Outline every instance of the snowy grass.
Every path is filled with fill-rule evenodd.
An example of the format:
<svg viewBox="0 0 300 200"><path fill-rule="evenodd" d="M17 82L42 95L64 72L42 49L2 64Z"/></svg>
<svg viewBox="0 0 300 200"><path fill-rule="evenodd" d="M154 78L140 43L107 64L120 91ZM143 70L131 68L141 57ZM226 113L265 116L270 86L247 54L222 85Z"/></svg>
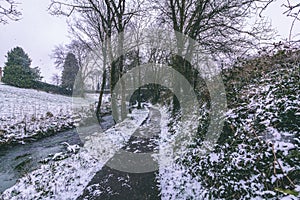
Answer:
<svg viewBox="0 0 300 200"><path fill-rule="evenodd" d="M31 89L23 89L1 84L0 87L0 144L11 142L22 141L27 138L31 138L40 135L46 134L50 132L52 133L74 127L73 126L74 120L72 110L72 98L60 95L57 95L35 90Z"/></svg>
<svg viewBox="0 0 300 200"><path fill-rule="evenodd" d="M189 174L189 169L185 166L182 163L178 162L184 154L188 151L187 146L187 141L182 140L182 132L191 132L195 131L194 120L198 120L198 116L194 114L193 118L188 121L178 121L170 127L169 124L171 122L172 118L170 113L166 107L161 108L157 108L161 111L161 132L158 144L159 144L159 153L153 157L158 160L159 166L159 172L157 177L159 185L161 192L161 199L171 200L184 199L194 199L196 194L197 199L203 199L203 189L201 185L198 180Z"/></svg>
<svg viewBox="0 0 300 200"><path fill-rule="evenodd" d="M165 107L160 109L162 117L161 124L161 133L159 141L159 154L155 156L159 164L159 173L157 177L161 191L161 197L163 200L190 199L205 199L206 195L209 191L208 189L202 186L200 181L201 177L196 177L191 171L199 169L197 168L191 169L186 163L186 159L192 162L191 154L198 155L205 155L213 149L211 142L207 137L206 140L200 148L195 144L195 140L198 136L197 130L200 126L203 130L208 116L209 109L207 104L202 104L198 112L195 108L191 114L190 112L190 117L183 121L180 114L174 117L169 109ZM201 122L199 124L195 123L197 121Z"/></svg>
<svg viewBox="0 0 300 200"><path fill-rule="evenodd" d="M40 137L75 127L82 118L86 118L89 115L94 112L95 106L98 98L98 94L88 94L86 98L80 100L80 105L75 110L74 105L74 98L65 96L48 93L31 89L24 89L1 84L0 85L0 144L15 142L23 142L29 139ZM109 95L104 95L102 111L105 112L109 109Z"/></svg>

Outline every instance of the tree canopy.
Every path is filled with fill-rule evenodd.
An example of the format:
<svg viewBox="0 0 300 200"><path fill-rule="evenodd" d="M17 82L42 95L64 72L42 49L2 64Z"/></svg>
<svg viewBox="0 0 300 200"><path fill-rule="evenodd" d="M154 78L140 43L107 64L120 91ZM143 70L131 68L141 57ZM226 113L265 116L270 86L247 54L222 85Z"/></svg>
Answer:
<svg viewBox="0 0 300 200"><path fill-rule="evenodd" d="M74 85L76 77L77 74L79 69L78 62L74 54L70 52L69 52L66 57L65 61L64 62L62 76L61 80L62 82L62 87L63 87L69 90L73 90Z"/></svg>
<svg viewBox="0 0 300 200"><path fill-rule="evenodd" d="M4 73L2 81L7 84L19 87L29 88L33 87L35 81L39 81L42 77L40 75L40 71L38 67L32 68L30 68L31 63L32 61L28 55L21 47L16 47L9 51L8 52L6 58L7 58L3 72Z"/></svg>
<svg viewBox="0 0 300 200"><path fill-rule="evenodd" d="M17 65L27 68L25 67L30 67L32 61L28 55L28 54L24 52L24 50L20 47L16 47L9 51L8 53L6 57L7 57L7 62L4 64L7 66Z"/></svg>

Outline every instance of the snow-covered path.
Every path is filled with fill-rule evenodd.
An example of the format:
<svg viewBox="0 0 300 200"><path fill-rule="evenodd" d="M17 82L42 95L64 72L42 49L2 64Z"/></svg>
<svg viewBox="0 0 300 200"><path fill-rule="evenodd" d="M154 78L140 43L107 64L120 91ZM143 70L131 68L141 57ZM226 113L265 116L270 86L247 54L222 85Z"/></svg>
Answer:
<svg viewBox="0 0 300 200"><path fill-rule="evenodd" d="M85 189L82 195L78 198L79 200L88 199L117 199L115 200L124 199L160 199L160 193L156 179L158 164L150 154L158 152L158 140L160 132L160 122L161 118L160 111L154 108L149 108L149 116L145 122L140 126L130 138L128 142L119 150L93 178Z"/></svg>

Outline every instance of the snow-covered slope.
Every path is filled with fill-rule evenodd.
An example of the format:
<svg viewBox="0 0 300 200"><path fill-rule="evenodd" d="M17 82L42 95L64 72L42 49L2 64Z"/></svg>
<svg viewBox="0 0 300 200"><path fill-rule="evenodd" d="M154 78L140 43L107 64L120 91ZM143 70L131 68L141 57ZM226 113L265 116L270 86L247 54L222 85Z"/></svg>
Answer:
<svg viewBox="0 0 300 200"><path fill-rule="evenodd" d="M198 138L192 146L179 157L172 157L172 146L172 135L176 134L176 129L171 132L167 130L163 131L160 146L165 146L169 150L168 154L164 153L160 154L162 165L168 159L168 164L160 166L159 180L162 191L162 199L195 199L195 197L203 199L298 199L300 190L300 139L300 86L299 82L300 76L299 64L294 65L278 65L270 72L253 79L240 89L233 88L234 96L228 97L230 108L227 113L223 132L213 152L201 157L201 129ZM185 122L187 126L190 122Z"/></svg>
<svg viewBox="0 0 300 200"><path fill-rule="evenodd" d="M51 94L44 92L31 89L23 89L1 84L0 87L0 144L11 142L21 142L27 138L38 137L44 134L49 134L73 127L74 121L72 114L72 98L60 95Z"/></svg>

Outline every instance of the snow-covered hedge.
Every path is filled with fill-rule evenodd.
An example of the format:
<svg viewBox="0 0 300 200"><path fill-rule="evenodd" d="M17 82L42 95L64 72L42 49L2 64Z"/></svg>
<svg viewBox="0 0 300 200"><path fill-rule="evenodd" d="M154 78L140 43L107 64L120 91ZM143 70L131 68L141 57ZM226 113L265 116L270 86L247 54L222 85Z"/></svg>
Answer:
<svg viewBox="0 0 300 200"><path fill-rule="evenodd" d="M201 123L198 137L193 145L179 157L171 159L166 167L161 167L159 176L163 199L203 199L276 199L280 198L293 199L298 199L300 190L300 155L299 151L300 141L300 103L299 99L300 87L299 83L300 77L299 63L273 65L269 73L254 73L247 80L240 76L238 80L227 80L232 84L228 91L228 99L229 107L221 136L213 152L201 157L201 144L209 120L208 109L202 108L203 115L200 119ZM168 145L168 139L160 141L162 145ZM172 134L176 134L176 130L171 130ZM191 122L185 122L187 126Z"/></svg>

